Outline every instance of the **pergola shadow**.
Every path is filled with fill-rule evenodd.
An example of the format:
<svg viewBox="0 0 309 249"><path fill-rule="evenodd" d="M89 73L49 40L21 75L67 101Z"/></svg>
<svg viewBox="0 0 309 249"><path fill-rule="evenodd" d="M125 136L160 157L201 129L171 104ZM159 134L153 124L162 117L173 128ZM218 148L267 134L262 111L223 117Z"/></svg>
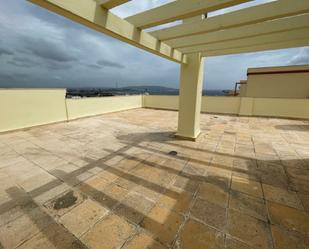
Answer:
<svg viewBox="0 0 309 249"><path fill-rule="evenodd" d="M228 154L199 148L195 144L193 148L183 142L175 139L170 132L141 133L118 136L117 138L124 146L118 150L106 150L109 154L105 157L95 160L88 158L83 158L90 163L78 169L68 173L59 169L49 171L49 173L58 179L46 184L29 192L25 192L23 189L13 188L7 189L7 193L11 196L12 200L0 205L0 213L1 215L17 205L30 205L33 209L37 209L45 222L40 222L40 220L30 212L25 212L36 225L45 237L57 248L62 249L63 245L59 244L59 237L49 233L46 229L46 225L54 226L55 230L60 230L56 233L63 234L64 240L71 244L71 248L88 248L84 243L67 229L60 224L45 210L34 201L34 198L58 186L62 183L68 184L71 188L81 192L85 196L95 201L115 214L123 218L135 226L140 226L145 219L147 219L154 231L147 231L152 234L156 235L163 225L154 219L134 208L123 203L123 199L119 200L110 194L99 190L88 184L83 180L79 180L78 176L92 169L97 168L105 172L108 172L116 176L118 180L116 183L130 191L140 187L151 191L159 196L163 195L173 199L180 194L171 185L178 175L188 181L181 187L185 191L192 191L192 186L195 186L192 195L196 197L199 185L204 182L213 184L224 191L229 192L231 184L231 177L213 172L208 174L207 169L213 169L228 170L232 173L246 175L250 179L261 181L263 176L258 167L258 163L255 159L248 157ZM190 151L198 150L198 153L210 153L213 159L216 155L227 156L236 159L248 161L248 168L244 169L217 163L212 163L212 159L204 161L195 157L190 155ZM154 179L142 177L136 174L136 170L142 166L156 170L158 169L165 175L171 176L167 180L161 182ZM172 241L166 242L162 242L158 237L158 242L162 243L166 246L174 246L181 230L183 226L179 226ZM190 209L194 203L193 200L190 205L182 215L184 222L189 219ZM109 160L117 156L124 158L113 166L106 164ZM268 163L272 165L271 167L280 167L281 161L260 161L260 163ZM278 186L279 183L270 178L267 184ZM178 155L171 155L168 153L171 148L179 152ZM135 148L139 151L143 151L145 154L135 154L130 151ZM151 159L153 155L159 156L163 160L156 161ZM165 223L173 222L173 217L168 216L165 220ZM283 184L290 185L290 180L287 178ZM130 160L130 164L126 166L126 160ZM121 212L118 212L118 206L121 206ZM140 217L137 222L136 216ZM193 145L195 143L187 142ZM289 163L293 163L291 159ZM205 171L202 171L204 166ZM264 182L268 179L263 179Z"/></svg>

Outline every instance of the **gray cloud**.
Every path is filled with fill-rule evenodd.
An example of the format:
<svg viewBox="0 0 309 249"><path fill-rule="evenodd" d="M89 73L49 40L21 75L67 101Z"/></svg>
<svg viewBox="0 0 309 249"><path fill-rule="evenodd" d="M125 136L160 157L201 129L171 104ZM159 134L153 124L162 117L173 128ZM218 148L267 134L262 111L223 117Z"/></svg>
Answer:
<svg viewBox="0 0 309 249"><path fill-rule="evenodd" d="M304 48L300 50L298 54L297 54L290 60L289 64L293 65L294 64L299 64L297 65L304 64L309 64L309 48Z"/></svg>
<svg viewBox="0 0 309 249"><path fill-rule="evenodd" d="M96 64L91 64L87 65L89 68L96 69L102 69L102 66L100 66Z"/></svg>
<svg viewBox="0 0 309 249"><path fill-rule="evenodd" d="M12 59L7 62L8 63L15 66L20 67L28 68L39 65L39 63L32 60L26 57L20 57L16 56L18 57L13 57Z"/></svg>
<svg viewBox="0 0 309 249"><path fill-rule="evenodd" d="M119 69L124 68L125 68L125 66L119 63L103 59L97 61L97 65L104 67L121 68Z"/></svg>
<svg viewBox="0 0 309 249"><path fill-rule="evenodd" d="M12 0L1 2L0 7L1 14L0 19L0 62L0 87L8 86L31 87L105 87L115 86L116 81L120 86L137 85L157 85L177 88L179 84L179 65L124 43L75 23L26 1ZM209 89L223 89L232 88L235 82L246 77L247 67L272 66L277 66L303 62L303 58L300 54L300 49L280 50L274 52L270 52L242 55L214 57L206 58L205 73L205 86ZM131 1L132 3L118 9L118 13L125 16L154 6L170 0L151 0L147 1Z"/></svg>
<svg viewBox="0 0 309 249"><path fill-rule="evenodd" d="M4 48L0 48L0 56L5 55L13 55L14 53L8 49Z"/></svg>
<svg viewBox="0 0 309 249"><path fill-rule="evenodd" d="M43 39L37 39L27 38L24 40L25 48L26 50L34 55L35 55L43 59L44 59L57 62L69 62L76 61L78 60L70 50L62 47L61 44L57 44Z"/></svg>

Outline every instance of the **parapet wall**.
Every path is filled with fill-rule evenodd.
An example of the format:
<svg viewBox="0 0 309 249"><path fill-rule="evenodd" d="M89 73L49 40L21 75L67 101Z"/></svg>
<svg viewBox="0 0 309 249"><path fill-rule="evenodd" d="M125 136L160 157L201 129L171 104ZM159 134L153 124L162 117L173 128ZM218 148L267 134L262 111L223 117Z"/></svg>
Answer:
<svg viewBox="0 0 309 249"><path fill-rule="evenodd" d="M309 119L309 99L298 99L276 98L261 98L239 97L230 97L220 96L216 97L210 96L202 96L202 104L201 111L207 113L230 114L244 116L256 116L275 117L290 118ZM172 110L178 110L178 103L179 99L178 96L144 96L144 107L149 108L154 108Z"/></svg>
<svg viewBox="0 0 309 249"><path fill-rule="evenodd" d="M110 112L120 111L135 108L142 108L142 96L125 96L117 97L95 98L71 99L66 99L66 89L0 89L0 132L15 130L34 126L66 121L84 117L102 114Z"/></svg>
<svg viewBox="0 0 309 249"><path fill-rule="evenodd" d="M0 132L14 130L34 126L46 124L63 121L67 119L65 104L66 89L30 89L32 90L24 89L0 89Z"/></svg>
<svg viewBox="0 0 309 249"><path fill-rule="evenodd" d="M0 132L15 130L34 126L66 121L84 117L125 110L144 107L171 110L178 110L179 96L163 96L155 95L143 96L139 95L135 96L104 97L98 98L65 99L66 89L0 89ZM217 113L250 116L282 117L287 118L292 118L309 119L309 99L292 99L270 98L230 97L218 97L204 96L202 99L202 112L211 113Z"/></svg>

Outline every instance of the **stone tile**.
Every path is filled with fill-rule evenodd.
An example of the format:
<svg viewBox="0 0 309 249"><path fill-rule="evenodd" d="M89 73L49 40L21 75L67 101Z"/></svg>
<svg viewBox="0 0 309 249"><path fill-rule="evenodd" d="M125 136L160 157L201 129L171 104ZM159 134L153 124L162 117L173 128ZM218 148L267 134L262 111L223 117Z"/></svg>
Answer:
<svg viewBox="0 0 309 249"><path fill-rule="evenodd" d="M225 247L223 248L228 249L253 249L253 248L240 241L233 239L229 237L227 237L225 241Z"/></svg>
<svg viewBox="0 0 309 249"><path fill-rule="evenodd" d="M269 225L262 221L241 213L237 212L238 211L229 210L228 219L228 234L239 239L254 248L259 249L271 249L272 247L270 232Z"/></svg>
<svg viewBox="0 0 309 249"><path fill-rule="evenodd" d="M158 192L157 190L153 190L153 189L150 185L149 187L146 185L140 185L136 187L131 191L133 191L140 194L145 196L147 198L155 202L156 202L162 193ZM162 191L163 193L163 189L161 189Z"/></svg>
<svg viewBox="0 0 309 249"><path fill-rule="evenodd" d="M104 187L104 194L105 194L110 197L114 199L115 201L119 202L123 200L129 192L129 191L124 188L121 187L115 184L111 183L112 184L107 185L105 189Z"/></svg>
<svg viewBox="0 0 309 249"><path fill-rule="evenodd" d="M303 206L306 212L309 214L309 195L305 194L302 194L298 193L298 195L301 200Z"/></svg>
<svg viewBox="0 0 309 249"><path fill-rule="evenodd" d="M300 233L308 236L309 234L309 217L302 211L289 207L272 202L268 202L268 207L270 219L272 223L285 228L292 231L296 231Z"/></svg>
<svg viewBox="0 0 309 249"><path fill-rule="evenodd" d="M24 181L19 183L19 184L25 191L30 192L38 189L39 188L43 188L47 185L54 181L57 181L57 178L49 174L44 172L45 173L38 174L31 177Z"/></svg>
<svg viewBox="0 0 309 249"><path fill-rule="evenodd" d="M77 188L83 193L92 196L99 192L103 192L106 187L109 183L109 182L99 177L95 176L94 176L90 178L78 185Z"/></svg>
<svg viewBox="0 0 309 249"><path fill-rule="evenodd" d="M296 193L296 192L286 190L286 189L281 188L273 186L266 184L262 184L263 188L265 197L265 199L275 202L277 202L281 204L299 209L303 209L301 202Z"/></svg>
<svg viewBox="0 0 309 249"><path fill-rule="evenodd" d="M136 228L130 224L122 218L115 215L110 215L97 223L85 234L81 237L81 241L87 246L92 249L107 249L120 248L126 241L129 237L136 233Z"/></svg>
<svg viewBox="0 0 309 249"><path fill-rule="evenodd" d="M37 208L26 214L21 216L14 220L0 227L0 242L4 248L14 248L16 247L31 237L38 233L47 226L51 223L50 217L44 213L38 208Z"/></svg>
<svg viewBox="0 0 309 249"><path fill-rule="evenodd" d="M80 193L77 191L70 190L45 203L44 206L45 207L47 212L55 218L57 219L72 209L77 206L85 200L85 196Z"/></svg>
<svg viewBox="0 0 309 249"><path fill-rule="evenodd" d="M254 197L263 198L263 195L262 188L260 183L252 180L233 176L232 179L232 183L231 188L234 190L250 195Z"/></svg>
<svg viewBox="0 0 309 249"><path fill-rule="evenodd" d="M28 214L37 208L37 205L29 200L22 203L20 203L17 201L13 201L10 199L9 198L8 202L4 202L8 205L2 206L2 207L0 211L0 226L2 226L26 214Z"/></svg>
<svg viewBox="0 0 309 249"><path fill-rule="evenodd" d="M189 207L193 198L193 196L191 193L184 191L179 193L172 191L167 190L163 195L159 198L158 203L166 208L170 209L176 212L183 213L183 214L188 212Z"/></svg>
<svg viewBox="0 0 309 249"><path fill-rule="evenodd" d="M301 234L285 230L285 229L277 227L278 226L273 226L271 227L274 244L275 249L290 249L292 244L293 245L293 249L307 249L309 244L309 237L305 236L302 236Z"/></svg>
<svg viewBox="0 0 309 249"><path fill-rule="evenodd" d="M226 213L226 209L220 206L207 201L201 199L197 199L193 206L191 210L191 215L195 218L207 224L220 230L224 230L226 225L227 220Z"/></svg>
<svg viewBox="0 0 309 249"><path fill-rule="evenodd" d="M149 235L144 232L140 232L125 244L122 248L123 249L163 249L167 249L167 247L163 246L163 245L156 241Z"/></svg>
<svg viewBox="0 0 309 249"><path fill-rule="evenodd" d="M30 213L43 203L46 205L69 191L72 186L90 198L96 200L101 207L119 211L119 216L138 223L145 216L149 216L148 201L152 204L160 199L158 206L173 214L167 223L175 230L170 220L178 220L174 215L185 213L191 195L196 195L199 188L198 199L208 203L193 211L211 223L218 224L217 215L206 215L217 207L219 215L226 205L224 194L220 190L230 192L230 187L240 195L236 197L231 194L230 209L234 212L238 210L243 216L251 218L248 224L252 224L255 217L264 217L261 205L263 197L259 182L270 186L268 191L264 189L266 200L292 208L293 212L284 208L267 208L272 212L268 215L284 235L280 242L294 243L299 236L303 237L307 230L305 225L308 213L308 202L309 188L308 177L309 135L303 121L266 118L233 117L207 114L201 114L201 127L202 133L197 142L175 140L170 133L177 128L177 112L142 109L135 109L71 122L46 126L0 135L0 223L3 227ZM31 248L61 248L84 247L79 241L74 241L66 228L60 225L64 236L56 235L46 236L44 228L22 245ZM228 235L225 246L239 249L248 244L244 239ZM62 215L77 209L76 204L58 213L51 209L43 209L51 215L51 224L57 229L52 219L58 220ZM159 236L150 237L136 236L136 243L133 235L129 238L133 248L154 239L158 240ZM165 224L163 217L161 222L154 223L154 231L161 231L160 223ZM283 125L291 125L301 128L287 130L279 128ZM244 237L254 236L253 230L244 229ZM177 156L167 155L172 149L178 152ZM84 197L77 201L77 205L83 205ZM75 243L58 243L58 236L60 241L72 241ZM177 248L178 244L171 242L165 243ZM21 184L28 193L18 190ZM86 217L81 226L89 223ZM25 233L21 232L16 239L23 237ZM295 200L295 195L294 190L301 202ZM199 248L211 247L211 243ZM15 150L25 156L20 156ZM168 225L162 233L168 230ZM260 227L257 231L260 237ZM300 215L302 207L304 212ZM68 218L69 222L75 221ZM254 237L253 242L258 240Z"/></svg>
<svg viewBox="0 0 309 249"><path fill-rule="evenodd" d="M129 193L123 201L116 207L114 211L118 216L123 217L137 224L138 224L147 216L149 212L155 204L154 202L137 193Z"/></svg>
<svg viewBox="0 0 309 249"><path fill-rule="evenodd" d="M95 202L91 200L85 200L85 201L64 215L60 218L60 223L61 223L72 233L77 237L79 237L84 233L89 230L92 226L108 213L108 210Z"/></svg>
<svg viewBox="0 0 309 249"><path fill-rule="evenodd" d="M198 222L193 220L189 220L184 226L181 231L179 237L179 239L176 244L181 248L186 249L220 249L224 247L224 235L216 230L209 227Z"/></svg>
<svg viewBox="0 0 309 249"><path fill-rule="evenodd" d="M54 180L51 184L47 184L46 187L42 187L41 189L36 189L30 192L30 194L35 202L42 205L48 201L55 198L56 197L69 190L70 188L70 186L57 180L55 182ZM47 189L46 190L46 191L43 190Z"/></svg>
<svg viewBox="0 0 309 249"><path fill-rule="evenodd" d="M198 197L212 203L216 204L220 206L225 207L227 206L228 198L228 192L223 188L214 184L208 183L201 183L199 189L197 196Z"/></svg>
<svg viewBox="0 0 309 249"><path fill-rule="evenodd" d="M181 215L174 212L165 208L161 207L157 205L152 209L144 220L142 221L141 226L152 234L157 239L166 245L171 245L174 240L182 222L183 222L183 218Z"/></svg>
<svg viewBox="0 0 309 249"><path fill-rule="evenodd" d="M60 225L56 223L52 223L29 240L17 248L20 249L60 249L58 248L65 249L88 249L83 243L78 240L64 228Z"/></svg>
<svg viewBox="0 0 309 249"><path fill-rule="evenodd" d="M263 199L256 198L236 191L232 191L230 197L229 204L229 208L233 209L242 213L262 220L267 221L267 216L266 207L265 203Z"/></svg>
<svg viewBox="0 0 309 249"><path fill-rule="evenodd" d="M171 185L179 191L187 191L191 193L195 193L198 188L199 185L200 184L189 177L183 176L177 175L179 176L176 176L174 183Z"/></svg>

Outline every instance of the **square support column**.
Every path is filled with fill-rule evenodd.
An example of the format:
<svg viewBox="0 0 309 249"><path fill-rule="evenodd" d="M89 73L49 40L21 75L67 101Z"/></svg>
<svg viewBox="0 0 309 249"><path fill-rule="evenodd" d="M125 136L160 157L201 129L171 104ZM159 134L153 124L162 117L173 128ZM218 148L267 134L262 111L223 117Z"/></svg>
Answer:
<svg viewBox="0 0 309 249"><path fill-rule="evenodd" d="M200 132L200 115L201 109L202 91L203 81L204 61L200 53L188 55L188 64L181 64L180 87L179 105L178 124L178 130L175 137L196 141L194 140L199 136Z"/></svg>

